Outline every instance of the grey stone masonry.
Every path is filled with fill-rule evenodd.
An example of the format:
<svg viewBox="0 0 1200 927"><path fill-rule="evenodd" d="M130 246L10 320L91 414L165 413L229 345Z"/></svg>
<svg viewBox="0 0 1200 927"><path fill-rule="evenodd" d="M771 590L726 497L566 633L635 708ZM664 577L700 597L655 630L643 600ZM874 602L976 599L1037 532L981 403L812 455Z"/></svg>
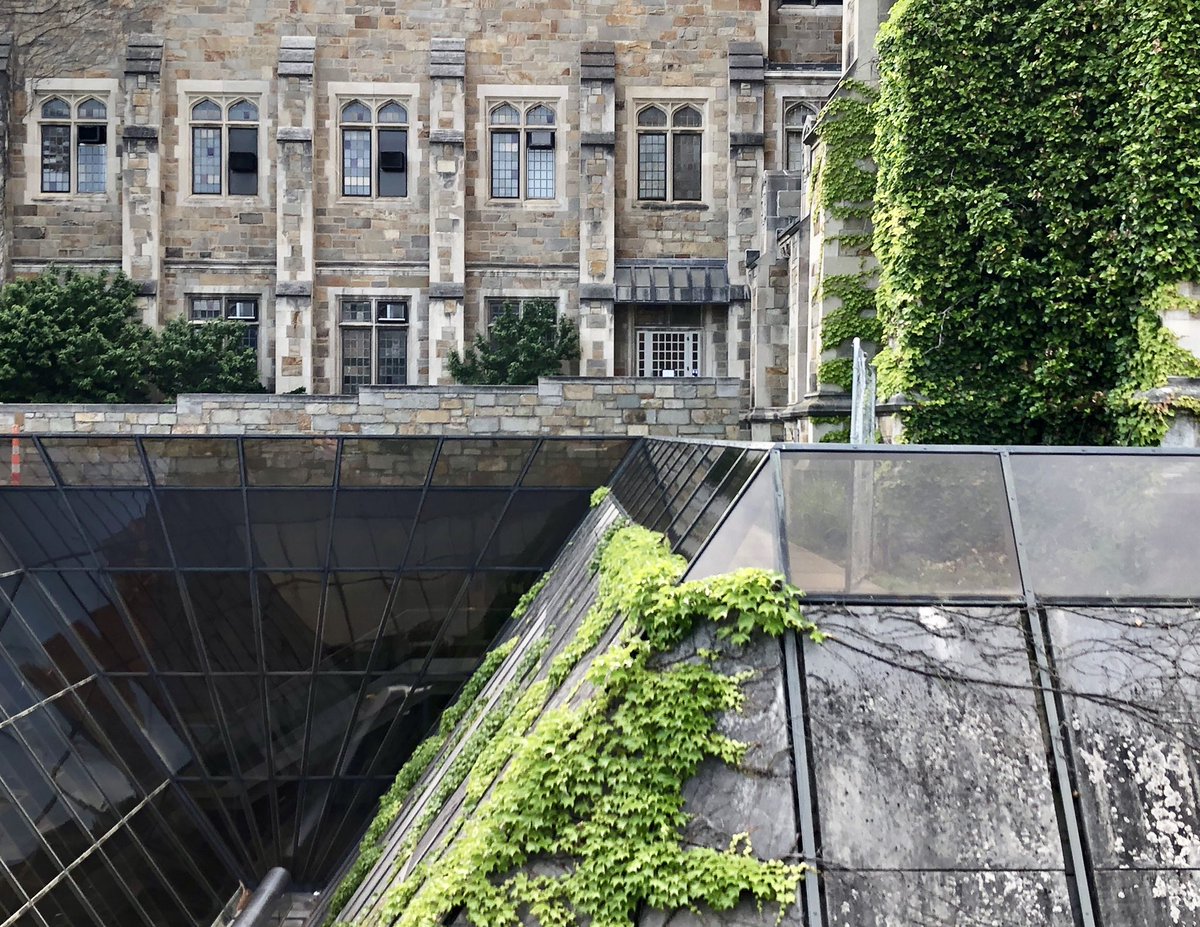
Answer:
<svg viewBox="0 0 1200 927"><path fill-rule="evenodd" d="M8 163L9 88L8 68L12 47L12 37L6 34L0 34L0 282L11 279L11 211L8 207L8 197L7 170L2 167Z"/></svg>
<svg viewBox="0 0 1200 927"><path fill-rule="evenodd" d="M616 64L615 44L610 42L587 42L582 45L580 56L580 144L581 174L579 188L579 278L581 283L579 317L581 350L580 373L586 376L610 376L614 373L615 304L614 300L616 163L615 150Z"/></svg>
<svg viewBox="0 0 1200 927"><path fill-rule="evenodd" d="M160 137L163 117L161 71L164 41L161 36L133 35L127 42L124 71L124 114L121 151L122 270L139 285L139 302L146 325L154 326L163 321L159 316L158 283L161 278L163 257Z"/></svg>
<svg viewBox="0 0 1200 927"><path fill-rule="evenodd" d="M1170 377L1166 386L1153 389L1137 394L1133 397L1165 410L1169 413L1169 428L1162 441L1162 447L1200 448L1200 378Z"/></svg>
<svg viewBox="0 0 1200 927"><path fill-rule="evenodd" d="M0 432L100 434L124 433L147 434L343 433L369 435L556 435L672 436L735 439L743 437L741 421L745 400L743 382L726 378L544 378L535 386L505 387L437 386L409 387L364 387L358 396L254 395L184 395L173 405L0 404Z"/></svg>

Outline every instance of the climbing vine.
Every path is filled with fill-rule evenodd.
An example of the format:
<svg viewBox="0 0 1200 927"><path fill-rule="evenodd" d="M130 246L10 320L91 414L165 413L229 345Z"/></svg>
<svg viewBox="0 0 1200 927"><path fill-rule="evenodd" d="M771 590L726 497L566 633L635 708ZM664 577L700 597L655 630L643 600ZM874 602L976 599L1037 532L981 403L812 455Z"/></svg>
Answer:
<svg viewBox="0 0 1200 927"><path fill-rule="evenodd" d="M1160 413L1131 397L1192 366L1159 322L1155 302L1182 281L1200 280L1200 10L1192 0L1024 0L1000 5L982 0L898 0L878 40L881 79L875 157L878 168L874 246L881 265L878 312L893 349L880 364L882 381L907 389L918 401L904 423L909 438L918 442L1027 443L1155 443L1165 427Z"/></svg>
<svg viewBox="0 0 1200 927"><path fill-rule="evenodd" d="M428 927L459 911L469 924L518 927L525 912L544 927L561 927L587 920L597 927L630 925L640 904L669 911L703 906L726 911L745 896L779 905L779 917L793 901L803 866L756 859L744 834L723 850L682 846L683 786L706 757L737 765L747 748L716 732L716 715L741 707L743 677L720 673L714 652L667 664L655 657L673 651L699 621L713 622L727 647L745 644L755 635L801 631L820 641L820 632L798 611L798 592L767 571L746 570L702 581L678 584L686 563L670 551L662 535L623 523L605 537L598 559L597 597L573 639L550 661L542 676L515 695L528 666L511 676L502 711L492 709L471 734L400 854L400 865L453 792L465 783L464 808L448 839L391 886L363 927ZM615 642L588 663L584 661L618 619L623 622ZM551 699L569 678L575 686L548 708Z"/></svg>

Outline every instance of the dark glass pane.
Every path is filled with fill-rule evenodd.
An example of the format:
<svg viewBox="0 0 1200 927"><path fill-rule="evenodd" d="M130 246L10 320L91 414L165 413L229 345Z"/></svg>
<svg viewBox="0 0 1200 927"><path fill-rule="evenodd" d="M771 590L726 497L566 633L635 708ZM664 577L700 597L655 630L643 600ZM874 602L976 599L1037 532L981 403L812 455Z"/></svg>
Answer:
<svg viewBox="0 0 1200 927"><path fill-rule="evenodd" d="M451 611L469 574L463 572L451 571L438 573L410 574L403 576L384 627L374 668L379 671L392 671L410 674L418 672L438 633Z"/></svg>
<svg viewBox="0 0 1200 927"><path fill-rule="evenodd" d="M512 486L517 482L537 442L529 439L445 439L434 469L432 484L438 486Z"/></svg>
<svg viewBox="0 0 1200 927"><path fill-rule="evenodd" d="M232 128L228 129L229 137L229 194L234 195L256 195L258 191L258 166L257 143L258 130L254 128Z"/></svg>
<svg viewBox="0 0 1200 927"><path fill-rule="evenodd" d="M215 672L258 672L260 665L249 576L244 573L204 573L184 573L186 588L210 665Z"/></svg>
<svg viewBox="0 0 1200 927"><path fill-rule="evenodd" d="M41 192L69 193L71 185L71 130L69 125L41 124Z"/></svg>
<svg viewBox="0 0 1200 927"><path fill-rule="evenodd" d="M748 450L743 454L739 454L728 473L715 488L699 516L690 527L683 529L687 532L677 547L679 552L690 558L696 554L747 482L753 475L765 456L763 451ZM723 461L719 467L725 466L728 461Z"/></svg>
<svg viewBox="0 0 1200 927"><path fill-rule="evenodd" d="M169 567L171 561L158 516L149 492L132 490L79 490L68 492L66 496L101 564L116 568Z"/></svg>
<svg viewBox="0 0 1200 927"><path fill-rule="evenodd" d="M516 567L548 569L564 543L588 512L590 493L583 491L557 490L517 491L506 510L481 562L483 567Z"/></svg>
<svg viewBox="0 0 1200 927"><path fill-rule="evenodd" d="M0 649L26 680L27 693L15 688L9 693L12 698L19 699L26 694L32 694L38 700L54 695L67 685L63 672L69 672L75 681L82 677L82 668L74 649L61 637L55 624L37 629L41 636L28 627L18 609L7 610L5 597L0 595ZM21 580L15 577L4 580L4 595L30 606L35 621L41 621L46 617L44 612L38 610L37 600L26 594L30 586L29 579ZM12 709L21 710L15 702Z"/></svg>
<svg viewBox="0 0 1200 927"><path fill-rule="evenodd" d="M65 486L145 486L148 481L133 437L107 438L90 436L81 438L69 437L45 437L41 443Z"/></svg>
<svg viewBox="0 0 1200 927"><path fill-rule="evenodd" d="M673 200L697 201L701 199L701 175L702 137L700 133L675 133L673 137Z"/></svg>
<svg viewBox="0 0 1200 927"><path fill-rule="evenodd" d="M998 456L983 455L838 454L786 452L781 457L790 581L809 593L1020 595L1021 588L1016 565L1015 546Z"/></svg>
<svg viewBox="0 0 1200 927"><path fill-rule="evenodd" d="M221 704L228 733L238 760L240 774L246 778L267 778L267 755L268 749L265 726L265 717L260 677L238 675L216 677L214 689Z"/></svg>
<svg viewBox="0 0 1200 927"><path fill-rule="evenodd" d="M394 571L402 566L421 496L420 490L343 490L338 492L333 529L333 540L330 567L344 569L383 567Z"/></svg>
<svg viewBox="0 0 1200 927"><path fill-rule="evenodd" d="M102 852L117 874L118 878L137 900L138 904L150 919L154 927L165 927L178 924L183 925L193 923L184 914L172 893L167 889L157 868L136 841L131 830L127 826L116 830L102 845Z"/></svg>
<svg viewBox="0 0 1200 927"><path fill-rule="evenodd" d="M49 707L62 733L70 742L112 804L124 814L128 811L127 804L142 794L155 788L165 780L165 774L155 757L150 754L148 746L133 734L128 725L124 711L120 712L98 682L91 681L56 699Z"/></svg>
<svg viewBox="0 0 1200 927"><path fill-rule="evenodd" d="M0 857L20 887L29 895L33 895L42 888L61 871L61 866L50 854L48 849L21 812L16 799L5 785L0 784ZM0 744L0 750L16 749L24 752L23 747L12 746L6 737Z"/></svg>
<svg viewBox="0 0 1200 927"><path fill-rule="evenodd" d="M332 491L294 490L255 490L248 493L251 540L256 565L266 567L325 569L328 554L331 509L334 497Z"/></svg>
<svg viewBox="0 0 1200 927"><path fill-rule="evenodd" d="M379 791L372 790L364 794L361 782L334 782L328 795L321 824L321 839L312 841L312 851L305 869L321 885L334 867L338 866L349 851L357 835L354 828L343 828L338 825L349 818L357 821L368 820L375 802L386 786Z"/></svg>
<svg viewBox="0 0 1200 927"><path fill-rule="evenodd" d="M249 486L331 486L333 482L337 445L337 440L332 438L293 439L246 438L243 445Z"/></svg>
<svg viewBox="0 0 1200 927"><path fill-rule="evenodd" d="M378 134L379 156L377 195L385 197L405 197L408 193L407 148L407 129L379 129Z"/></svg>
<svg viewBox="0 0 1200 927"><path fill-rule="evenodd" d="M306 776L326 776L335 774L335 762L349 730L352 740L363 733L350 723L355 712L360 686L360 676L326 675L316 676L312 719L309 732ZM369 722L377 707L369 703L361 707L359 714L366 716L358 720ZM392 716L397 705L393 704Z"/></svg>
<svg viewBox="0 0 1200 927"><path fill-rule="evenodd" d="M157 496L167 531L179 568L245 567L249 564L245 507L241 491L192 492L181 490L160 490Z"/></svg>
<svg viewBox="0 0 1200 927"><path fill-rule="evenodd" d="M27 900L27 896L18 886L13 877L6 871L0 868L0 919L7 919L19 909ZM8 861L2 854L12 842L0 834L0 860L7 865ZM13 926L25 923L24 918L16 922Z"/></svg>
<svg viewBox="0 0 1200 927"><path fill-rule="evenodd" d="M523 487L566 486L594 488L607 483L633 442L629 439L605 439L601 440L545 440L533 460L522 483Z"/></svg>
<svg viewBox="0 0 1200 927"><path fill-rule="evenodd" d="M267 696L270 730L270 743L277 776L297 776L301 774L304 756L304 739L307 723L313 677L309 674L284 676L271 676L267 678Z"/></svg>
<svg viewBox="0 0 1200 927"><path fill-rule="evenodd" d="M204 678L192 676L160 676L162 684L179 714L199 754L201 762L211 776L235 776L235 768L226 748L223 734L224 723L214 704L208 681Z"/></svg>
<svg viewBox="0 0 1200 927"><path fill-rule="evenodd" d="M172 487L231 487L240 485L240 471L236 438L158 438L146 437L141 440L156 485Z"/></svg>
<svg viewBox="0 0 1200 927"><path fill-rule="evenodd" d="M774 469L769 467L761 471L688 571L687 580L698 580L748 567L781 571L780 555L782 526L776 495Z"/></svg>
<svg viewBox="0 0 1200 927"><path fill-rule="evenodd" d="M16 735L15 727L0 728L0 779L58 859L64 865L69 864L92 842L80 827L72 814L67 798L61 793L45 768L39 764L30 750Z"/></svg>
<svg viewBox="0 0 1200 927"><path fill-rule="evenodd" d="M16 490L0 489L0 529L19 561L27 568L54 566L65 568L84 565L94 565L94 559L57 490Z"/></svg>
<svg viewBox="0 0 1200 927"><path fill-rule="evenodd" d="M666 168L666 141L667 137L665 133L638 133L638 199L664 201L667 195Z"/></svg>
<svg viewBox="0 0 1200 927"><path fill-rule="evenodd" d="M110 573L111 582L121 598L156 667L161 671L197 672L202 670L192 632L181 598L176 574L164 572L144 573Z"/></svg>
<svg viewBox="0 0 1200 927"><path fill-rule="evenodd" d="M241 834L245 827L245 820L240 820L236 831L229 817L231 807L236 816L241 817L240 804L237 794L239 790L236 783L222 783L229 794L219 794L202 782L179 782L178 789L203 817L215 833L239 870L237 875L239 879L257 878L264 870L252 859L253 853L248 842Z"/></svg>
<svg viewBox="0 0 1200 927"><path fill-rule="evenodd" d="M309 670L312 665L315 639L323 591L323 578L318 574L302 573L257 574L262 621L264 655L267 671Z"/></svg>
<svg viewBox="0 0 1200 927"><path fill-rule="evenodd" d="M408 327L404 325L381 326L376 329L377 350L376 355L376 383L382 385L402 385L407 383L408 377L407 347L408 343Z"/></svg>
<svg viewBox="0 0 1200 927"><path fill-rule="evenodd" d="M420 487L426 482L433 457L437 447L437 439L379 438L347 438L344 443L341 463L340 486L372 487L397 486Z"/></svg>
<svg viewBox="0 0 1200 927"><path fill-rule="evenodd" d="M491 131L491 197L496 198L518 198L520 194L520 166L519 145L520 133L512 131Z"/></svg>
<svg viewBox="0 0 1200 927"><path fill-rule="evenodd" d="M532 585L540 574L535 572L523 573L489 573L477 573L468 584L465 597L461 600L447 626L427 671L431 676L468 676L509 617L521 594Z"/></svg>
<svg viewBox="0 0 1200 927"><path fill-rule="evenodd" d="M75 633L80 638L102 671L115 672L144 672L147 668L136 641L117 605L114 593L100 574L73 572L39 573L37 579Z"/></svg>
<svg viewBox="0 0 1200 927"><path fill-rule="evenodd" d="M349 737L341 767L335 772L342 774L365 768L383 744L411 686L413 677L397 673L389 673L368 679L364 697L353 720L349 725Z"/></svg>
<svg viewBox="0 0 1200 927"><path fill-rule="evenodd" d="M124 677L111 679L111 683L128 712L133 724L170 772L176 775L198 774L194 752L179 727L179 721L154 680ZM155 771L147 770L145 779L154 787Z"/></svg>
<svg viewBox="0 0 1200 927"><path fill-rule="evenodd" d="M81 861L70 873L70 878L81 895L86 898L100 918L100 924L106 927L110 925L124 927L146 927L147 922L133 898L128 892L128 888L110 867L103 854L93 853ZM147 927L159 927L151 921Z"/></svg>
<svg viewBox="0 0 1200 927"><path fill-rule="evenodd" d="M331 574L326 595L321 660L321 668L349 671L364 671L374 642L379 632L392 583L392 576L380 573L354 573L341 572Z"/></svg>
<svg viewBox="0 0 1200 927"><path fill-rule="evenodd" d="M691 542L698 520L733 469L742 457L742 449L732 447L718 448L719 454L703 472L702 480L679 513L667 532L679 552L690 559L696 552L698 545ZM760 459L760 455L755 455L755 460Z"/></svg>
<svg viewBox="0 0 1200 927"><path fill-rule="evenodd" d="M35 908L51 927L83 925L87 927L106 927L96 917L77 893L73 884L69 879L60 882L50 889L47 895L35 902Z"/></svg>
<svg viewBox="0 0 1200 927"><path fill-rule="evenodd" d="M391 770L400 768L403 762L434 727L442 712L465 680L461 679L434 681L411 692L405 704L405 713L395 719L371 765L365 772L371 776L385 776ZM358 770L349 770L349 774L355 774Z"/></svg>
<svg viewBox="0 0 1200 927"><path fill-rule="evenodd" d="M28 658L19 652L15 655L9 653L7 658L0 657L0 710L6 715L12 715L22 711L41 700L43 696L40 692L35 692L26 681L25 671L22 667ZM9 623L19 624L17 619L10 617L10 607L6 598L0 595L0 646L7 654L9 645L14 641L18 642L18 646L34 646L20 627L8 628Z"/></svg>
<svg viewBox="0 0 1200 927"><path fill-rule="evenodd" d="M222 902L228 900L230 884L235 881L235 875L230 872L212 836L199 824L196 812L187 807L177 789L168 788L151 799L152 812L143 810L147 824L139 832L147 848L169 881L192 907L191 895L200 895Z"/></svg>
<svg viewBox="0 0 1200 927"><path fill-rule="evenodd" d="M693 445L682 455L676 459L671 469L662 475L662 510L655 521L646 525L653 530L664 532L673 521L690 497L695 485L702 477L702 473L714 452L712 448Z"/></svg>
<svg viewBox="0 0 1200 927"><path fill-rule="evenodd" d="M6 443L5 452L0 455L0 487L48 487L54 484L45 462L31 439L13 436Z"/></svg>
<svg viewBox="0 0 1200 927"><path fill-rule="evenodd" d="M457 492L440 492L431 489L426 496L417 523L406 569L445 568L472 568L488 541L509 497L509 491Z"/></svg>
<svg viewBox="0 0 1200 927"><path fill-rule="evenodd" d="M1098 597L1121 596L1193 598L1200 595L1200 576L1195 565L1195 553L1200 547L1200 457L1037 455L1012 455L1011 464L1024 536L1024 559L1039 597Z"/></svg>

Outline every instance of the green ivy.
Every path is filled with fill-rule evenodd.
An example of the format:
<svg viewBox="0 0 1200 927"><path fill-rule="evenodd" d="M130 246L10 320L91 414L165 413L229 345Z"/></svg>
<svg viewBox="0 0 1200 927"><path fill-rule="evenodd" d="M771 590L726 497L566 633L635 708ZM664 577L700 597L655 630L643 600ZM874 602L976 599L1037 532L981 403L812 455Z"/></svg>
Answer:
<svg viewBox="0 0 1200 927"><path fill-rule="evenodd" d="M590 508L595 508L599 507L611 492L611 488L607 486L601 486L594 490L590 497L589 504Z"/></svg>
<svg viewBox="0 0 1200 927"><path fill-rule="evenodd" d="M1154 310L1157 294L1200 275L1200 5L1190 0L1020 0L1002 5L985 0L898 0L878 38L881 84L875 157L878 168L874 246L881 265L878 312L893 349L887 387L903 384L919 400L905 419L906 436L918 442L1019 443L1153 443L1163 430L1153 411L1129 397L1191 363L1176 353Z"/></svg>
<svg viewBox="0 0 1200 927"><path fill-rule="evenodd" d="M853 379L853 362L851 358L839 357L822 363L818 369L817 379L819 384L828 384L837 385L847 393L851 392Z"/></svg>
<svg viewBox="0 0 1200 927"><path fill-rule="evenodd" d="M681 790L707 757L738 764L746 747L716 732L716 715L741 707L743 676L727 676L714 668L715 652L665 666L654 658L675 648L699 621L716 622L718 639L730 646L744 645L755 635L800 631L820 642L820 632L798 612L798 593L775 574L753 569L680 585L685 560L671 553L663 536L638 526L622 525L606 537L598 561L598 596L573 641L549 663L548 674L480 723L412 833L414 842L464 781L466 803L454 833L389 890L375 913L362 927L429 927L459 911L468 923L490 927L518 927L525 911L544 927L562 927L588 920L594 927L626 927L642 905L669 911L702 906L727 911L745 896L779 905L780 918L794 900L804 866L756 859L744 834L725 850L684 847L680 836L687 819ZM548 701L613 623L624 618L620 635L586 670L587 695L547 709ZM570 865L530 870L528 864L541 860L570 861Z"/></svg>

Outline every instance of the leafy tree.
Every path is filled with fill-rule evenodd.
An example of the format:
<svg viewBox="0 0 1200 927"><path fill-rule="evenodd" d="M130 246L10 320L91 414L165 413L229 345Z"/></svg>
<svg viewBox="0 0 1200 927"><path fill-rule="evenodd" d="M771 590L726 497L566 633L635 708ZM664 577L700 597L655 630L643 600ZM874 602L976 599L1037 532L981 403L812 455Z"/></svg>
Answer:
<svg viewBox="0 0 1200 927"><path fill-rule="evenodd" d="M145 399L147 384L147 356L154 335L135 318L135 285L122 274L85 275L69 269L62 272L52 268L37 277L17 281L0 288L0 402L133 402Z"/></svg>
<svg viewBox="0 0 1200 927"><path fill-rule="evenodd" d="M261 391L256 351L244 344L245 325L231 320L218 320L195 326L182 319L175 319L166 326L156 340L149 358L149 374L154 386L167 398L186 392L207 393L244 393Z"/></svg>
<svg viewBox="0 0 1200 927"><path fill-rule="evenodd" d="M451 351L448 363L450 373L459 383L486 385L526 385L536 383L538 377L558 373L563 361L579 359L580 353L578 333L574 324L566 318L557 319L557 306L552 300L534 299L525 302L523 312L513 303L506 304L486 337L477 333L474 345L468 346L461 358L457 351Z"/></svg>

